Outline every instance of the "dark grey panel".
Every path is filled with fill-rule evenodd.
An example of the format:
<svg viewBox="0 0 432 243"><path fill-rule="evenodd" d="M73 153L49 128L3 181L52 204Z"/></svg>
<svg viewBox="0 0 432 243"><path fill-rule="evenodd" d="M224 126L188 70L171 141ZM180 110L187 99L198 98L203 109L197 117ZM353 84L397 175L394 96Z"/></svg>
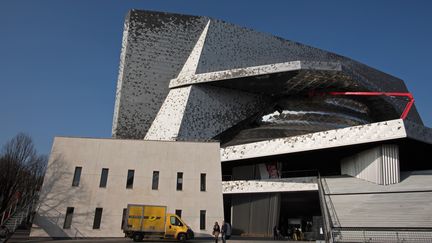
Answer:
<svg viewBox="0 0 432 243"><path fill-rule="evenodd" d="M232 179L235 180L249 180L256 179L255 176L255 165L245 165L247 166L242 166L234 167L232 173Z"/></svg>
<svg viewBox="0 0 432 243"><path fill-rule="evenodd" d="M273 232L273 228L278 221L280 202L280 193L255 193L253 194L241 194L233 195L232 198L233 213L232 218L233 234L240 235L240 234L248 236L257 236L261 237L266 236L271 236Z"/></svg>
<svg viewBox="0 0 432 243"><path fill-rule="evenodd" d="M248 194L244 194L242 195L233 195L232 200L232 205L233 209L232 214L232 234L237 235L246 234L249 232L250 216L250 195Z"/></svg>
<svg viewBox="0 0 432 243"><path fill-rule="evenodd" d="M268 230L269 226L269 221L271 216L269 210L270 212L270 195L266 193L264 194L257 193L251 195L251 214L250 219L251 221L249 231L249 235L264 236L270 235L269 234Z"/></svg>

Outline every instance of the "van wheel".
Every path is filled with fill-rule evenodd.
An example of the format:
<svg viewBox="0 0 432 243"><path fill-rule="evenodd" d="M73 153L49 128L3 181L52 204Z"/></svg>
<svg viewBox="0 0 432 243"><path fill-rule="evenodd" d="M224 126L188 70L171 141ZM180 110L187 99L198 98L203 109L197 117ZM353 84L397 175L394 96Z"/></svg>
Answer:
<svg viewBox="0 0 432 243"><path fill-rule="evenodd" d="M139 233L135 233L133 236L133 241L137 242L141 242L143 240L144 236L143 234Z"/></svg>
<svg viewBox="0 0 432 243"><path fill-rule="evenodd" d="M186 240L186 235L184 234L179 234L178 236L178 240L181 242L185 242Z"/></svg>

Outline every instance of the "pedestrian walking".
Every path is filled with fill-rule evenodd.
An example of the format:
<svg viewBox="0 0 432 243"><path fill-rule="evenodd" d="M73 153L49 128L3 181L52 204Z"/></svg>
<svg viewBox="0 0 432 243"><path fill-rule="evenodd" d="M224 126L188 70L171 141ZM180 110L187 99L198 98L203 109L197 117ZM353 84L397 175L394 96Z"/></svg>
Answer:
<svg viewBox="0 0 432 243"><path fill-rule="evenodd" d="M219 222L215 222L213 229L213 234L215 238L215 243L218 243L218 238L221 231L220 227L218 223Z"/></svg>
<svg viewBox="0 0 432 243"><path fill-rule="evenodd" d="M228 225L224 220L222 223L221 233L222 243L226 243L226 241L228 233Z"/></svg>

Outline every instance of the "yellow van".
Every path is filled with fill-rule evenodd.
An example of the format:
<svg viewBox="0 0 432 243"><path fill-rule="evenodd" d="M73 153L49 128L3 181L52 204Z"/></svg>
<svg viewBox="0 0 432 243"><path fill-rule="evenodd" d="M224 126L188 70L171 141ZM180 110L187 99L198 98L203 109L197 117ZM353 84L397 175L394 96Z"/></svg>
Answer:
<svg viewBox="0 0 432 243"><path fill-rule="evenodd" d="M127 237L131 238L135 241L141 241L145 238L154 238L175 239L182 242L194 238L194 234L190 227L179 217L174 214L170 214L166 213L166 206L142 205L132 204L128 204L127 213L123 230Z"/></svg>

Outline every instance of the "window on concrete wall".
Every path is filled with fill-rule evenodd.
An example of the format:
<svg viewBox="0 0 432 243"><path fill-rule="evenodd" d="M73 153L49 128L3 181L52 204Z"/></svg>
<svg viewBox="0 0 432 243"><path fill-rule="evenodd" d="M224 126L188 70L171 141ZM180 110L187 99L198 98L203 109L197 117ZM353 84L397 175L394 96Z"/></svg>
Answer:
<svg viewBox="0 0 432 243"><path fill-rule="evenodd" d="M103 208L96 208L95 213L93 227L93 229L100 229L101 221L102 216Z"/></svg>
<svg viewBox="0 0 432 243"><path fill-rule="evenodd" d="M82 168L83 167L75 167L75 169L73 179L72 186L76 187L79 186L80 179Z"/></svg>
<svg viewBox="0 0 432 243"><path fill-rule="evenodd" d="M152 184L152 190L158 190L159 176L159 171L153 171Z"/></svg>
<svg viewBox="0 0 432 243"><path fill-rule="evenodd" d="M126 188L133 188L134 174L134 170L128 170L127 179Z"/></svg>
<svg viewBox="0 0 432 243"><path fill-rule="evenodd" d="M201 173L200 182L200 190L202 191L206 191L206 175L205 173Z"/></svg>
<svg viewBox="0 0 432 243"><path fill-rule="evenodd" d="M206 210L200 210L200 229L203 230L205 229L206 221L205 223L206 219Z"/></svg>
<svg viewBox="0 0 432 243"><path fill-rule="evenodd" d="M63 229L70 229L71 227L74 210L74 207L67 207Z"/></svg>
<svg viewBox="0 0 432 243"><path fill-rule="evenodd" d="M177 185L176 187L177 191L181 191L183 187L183 172L178 172L177 175Z"/></svg>
<svg viewBox="0 0 432 243"><path fill-rule="evenodd" d="M109 169L107 168L103 168L101 174L100 182L100 186L101 188L105 188L107 184L107 181Z"/></svg>
<svg viewBox="0 0 432 243"><path fill-rule="evenodd" d="M182 210L180 209L176 209L175 212L176 215L181 218Z"/></svg>
<svg viewBox="0 0 432 243"><path fill-rule="evenodd" d="M126 221L127 208L123 208L122 219L121 225L121 229L125 229L124 228Z"/></svg>

